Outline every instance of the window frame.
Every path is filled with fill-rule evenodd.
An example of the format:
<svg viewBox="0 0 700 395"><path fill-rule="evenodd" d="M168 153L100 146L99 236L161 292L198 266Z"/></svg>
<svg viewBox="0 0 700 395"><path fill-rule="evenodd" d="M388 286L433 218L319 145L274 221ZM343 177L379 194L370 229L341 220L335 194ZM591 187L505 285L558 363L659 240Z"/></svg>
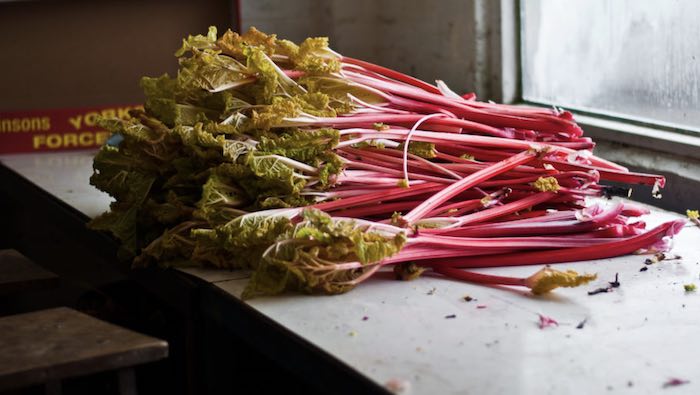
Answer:
<svg viewBox="0 0 700 395"><path fill-rule="evenodd" d="M598 155L610 157L634 171L663 174L669 182L663 192L665 198L660 200L654 199L643 188L632 196L633 199L678 212L684 212L688 208L697 208L697 196L700 196L700 135L695 132L649 123L633 121L608 115L589 113L565 106L561 107L572 112L577 122L585 130L585 135L593 138L598 144L595 151ZM490 66L489 76L491 83L486 96L495 101L517 105L547 107L553 105L527 101L523 98L521 31L521 3L526 0L476 0L478 6L485 7L489 16L485 21L490 24L490 35L487 40L490 50L488 62Z"/></svg>
<svg viewBox="0 0 700 395"><path fill-rule="evenodd" d="M654 123L624 118L609 114L587 111L561 106L561 108L571 111L588 136L599 139L700 160L700 136L697 132L661 123ZM523 58L521 35L522 0L497 0L487 4L492 14L491 22L499 22L495 28L492 59L493 79L498 82L491 96L498 101L520 105L551 107L553 104L525 100L523 96L522 62Z"/></svg>

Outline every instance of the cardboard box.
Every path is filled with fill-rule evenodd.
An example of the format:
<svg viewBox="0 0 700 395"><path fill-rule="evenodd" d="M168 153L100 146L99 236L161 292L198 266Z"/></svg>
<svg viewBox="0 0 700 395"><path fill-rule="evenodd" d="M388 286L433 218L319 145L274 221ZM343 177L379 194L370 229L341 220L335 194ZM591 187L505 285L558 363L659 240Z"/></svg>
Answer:
<svg viewBox="0 0 700 395"><path fill-rule="evenodd" d="M142 75L157 76L167 72L173 76L177 69L177 61L173 54L187 34L205 34L209 25L214 25L221 31L238 28L238 7L236 1L210 1L64 1L0 2L0 51L3 55L0 70L0 153L86 148L91 140L96 147L102 141L97 128L84 122L78 123L77 118L90 120L96 114L137 106L144 100L138 82ZM51 135L72 133L72 136L58 138Z"/></svg>

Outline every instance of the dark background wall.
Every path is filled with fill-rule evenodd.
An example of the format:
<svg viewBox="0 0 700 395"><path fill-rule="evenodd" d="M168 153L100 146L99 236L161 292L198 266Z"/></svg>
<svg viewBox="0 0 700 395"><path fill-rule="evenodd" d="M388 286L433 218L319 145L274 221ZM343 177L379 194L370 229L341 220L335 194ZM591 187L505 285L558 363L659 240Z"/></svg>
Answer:
<svg viewBox="0 0 700 395"><path fill-rule="evenodd" d="M235 1L188 1L182 0L170 1L160 0L138 1L72 1L0 2L0 110L16 110L140 103L143 97L137 82L142 75L156 76L166 72L172 74L178 69L174 53L182 39L189 34L204 33L211 24L222 30L237 24Z"/></svg>

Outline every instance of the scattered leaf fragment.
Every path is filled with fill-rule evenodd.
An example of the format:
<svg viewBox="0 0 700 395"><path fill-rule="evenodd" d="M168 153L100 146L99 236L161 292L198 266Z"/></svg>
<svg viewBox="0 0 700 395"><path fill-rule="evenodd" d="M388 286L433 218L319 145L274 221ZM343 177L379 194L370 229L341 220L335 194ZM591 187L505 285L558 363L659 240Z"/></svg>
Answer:
<svg viewBox="0 0 700 395"><path fill-rule="evenodd" d="M648 258L644 261L645 265L649 265L657 263L666 260L672 260L681 259L682 257L678 255L670 255L670 256L662 252L659 252L655 254L650 258Z"/></svg>
<svg viewBox="0 0 700 395"><path fill-rule="evenodd" d="M700 211L698 210L692 210L688 209L687 211L686 209L686 214L690 221L692 221L696 226L700 226Z"/></svg>
<svg viewBox="0 0 700 395"><path fill-rule="evenodd" d="M447 315L446 314L445 319L452 319L456 318L456 314L449 314L451 315Z"/></svg>
<svg viewBox="0 0 700 395"><path fill-rule="evenodd" d="M408 281L416 279L423 273L426 269L417 265L413 262L405 262L393 266L393 272L397 280Z"/></svg>
<svg viewBox="0 0 700 395"><path fill-rule="evenodd" d="M543 314L538 314L539 318L539 328L542 329L553 326L559 326L559 323L554 319L550 317L542 315Z"/></svg>
<svg viewBox="0 0 700 395"><path fill-rule="evenodd" d="M678 386L682 385L687 384L691 381L677 378L669 378L662 386L662 388L665 388Z"/></svg>
<svg viewBox="0 0 700 395"><path fill-rule="evenodd" d="M638 270L641 272L643 272L648 270L648 267L645 266L641 268Z"/></svg>
<svg viewBox="0 0 700 395"><path fill-rule="evenodd" d="M363 316L362 319L362 321L366 321L370 318L367 316Z"/></svg>
<svg viewBox="0 0 700 395"><path fill-rule="evenodd" d="M357 336L357 332L355 331L351 331L347 334L351 337L355 337Z"/></svg>
<svg viewBox="0 0 700 395"><path fill-rule="evenodd" d="M527 286L531 288L532 293L537 295L549 292L558 287L576 287L587 283L597 278L597 274L580 274L572 270L561 271L553 269L549 267L545 267L526 279Z"/></svg>
<svg viewBox="0 0 700 395"><path fill-rule="evenodd" d="M475 300L477 300L472 297L468 295L464 295L466 296L463 296L463 300L466 302L470 302Z"/></svg>
<svg viewBox="0 0 700 395"><path fill-rule="evenodd" d="M688 292L694 292L697 290L697 286L693 283L689 283L691 284L685 284L684 287L685 291Z"/></svg>

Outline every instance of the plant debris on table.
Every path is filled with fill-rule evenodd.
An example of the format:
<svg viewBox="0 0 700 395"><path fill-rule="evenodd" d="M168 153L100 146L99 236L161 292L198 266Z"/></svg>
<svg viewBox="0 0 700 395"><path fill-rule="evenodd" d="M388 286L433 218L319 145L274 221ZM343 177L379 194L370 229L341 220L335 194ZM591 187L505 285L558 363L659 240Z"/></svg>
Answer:
<svg viewBox="0 0 700 395"><path fill-rule="evenodd" d="M431 84L387 68L338 54L329 47L327 38L309 38L298 44L252 29L242 35L228 30L220 37L213 26L206 35L189 36L176 53L180 68L176 76L145 77L140 81L146 97L144 109L132 111L130 120L105 119L100 124L120 137L96 154L91 184L115 197L109 211L90 222L92 229L109 231L121 241L120 255L137 266L243 268L254 273L242 297L293 291L334 294L350 290L384 267L394 266L397 277L408 281L426 272L475 283L526 287L537 293L586 284L596 276L546 267L525 278L492 275L468 270L473 268L557 263L613 257L642 250L661 251L668 247L666 239L682 229L684 220L670 221L649 230L637 218L648 211L630 203L586 204L586 198L608 196L627 189L604 186L604 181L664 186L663 176L637 173L591 154L595 143L585 135L568 111L507 105L478 101L474 94L458 95L442 81Z"/></svg>
<svg viewBox="0 0 700 395"><path fill-rule="evenodd" d="M548 327L557 326L558 328L559 324L558 321L550 317L542 315L543 314L538 314L539 318L539 322L538 325L539 329L543 329Z"/></svg>
<svg viewBox="0 0 700 395"><path fill-rule="evenodd" d="M596 294L612 292L614 288L618 288L621 285L619 281L618 273L615 273L615 278L612 282L608 282L609 285L606 287L601 287L594 290L588 292L588 295L596 295Z"/></svg>
<svg viewBox="0 0 700 395"><path fill-rule="evenodd" d="M670 255L670 256L663 252L659 252L655 254L651 257L644 260L645 265L650 265L661 262L661 261L670 260L675 260L682 259L682 257L678 255Z"/></svg>
<svg viewBox="0 0 700 395"><path fill-rule="evenodd" d="M662 388L665 388L678 386L686 384L687 384L691 381L678 378L669 378L662 386Z"/></svg>
<svg viewBox="0 0 700 395"><path fill-rule="evenodd" d="M686 215L691 222L700 227L700 211L698 210L692 210L688 209L687 211L686 209Z"/></svg>

